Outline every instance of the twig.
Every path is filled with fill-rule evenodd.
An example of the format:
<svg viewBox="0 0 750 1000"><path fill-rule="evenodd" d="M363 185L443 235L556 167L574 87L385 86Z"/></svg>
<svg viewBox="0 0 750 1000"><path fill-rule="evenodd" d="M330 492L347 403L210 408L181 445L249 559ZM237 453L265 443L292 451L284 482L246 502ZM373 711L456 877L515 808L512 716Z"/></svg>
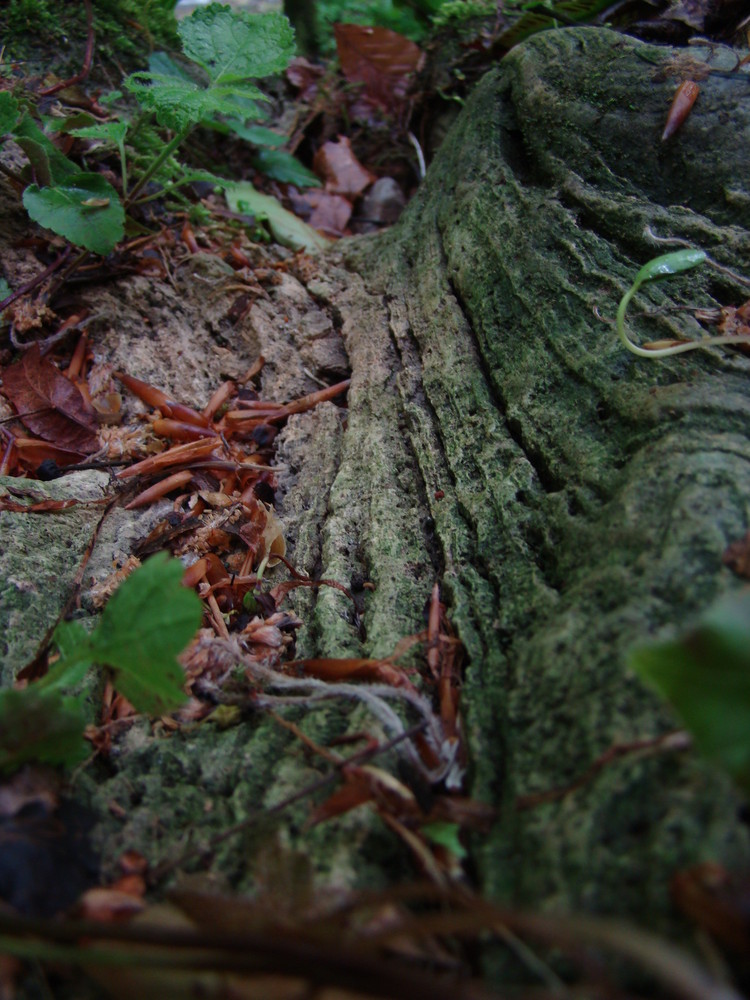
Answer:
<svg viewBox="0 0 750 1000"><path fill-rule="evenodd" d="M67 259L72 251L72 247L68 246L55 261L51 264L42 272L0 302L0 313L19 298L31 291L42 283L61 266Z"/></svg>
<svg viewBox="0 0 750 1000"><path fill-rule="evenodd" d="M526 810L544 804L561 800L591 782L601 770L617 759L639 752L649 752L653 753L685 750L691 746L691 739L685 731L674 731L658 737L640 739L629 743L615 744L593 761L586 771L567 786L554 788L541 792L518 797L515 804L517 810Z"/></svg>

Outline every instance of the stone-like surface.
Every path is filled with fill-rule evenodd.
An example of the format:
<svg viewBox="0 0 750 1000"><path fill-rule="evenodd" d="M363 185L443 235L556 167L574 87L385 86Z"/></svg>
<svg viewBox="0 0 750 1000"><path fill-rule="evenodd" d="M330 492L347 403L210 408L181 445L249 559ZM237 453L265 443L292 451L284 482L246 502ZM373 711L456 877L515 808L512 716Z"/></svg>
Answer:
<svg viewBox="0 0 750 1000"><path fill-rule="evenodd" d="M94 472L79 472L66 477L65 481L45 483L0 476L0 494L27 505L49 499L56 500L79 499L80 505L55 513L13 513L0 510L0 549L2 564L0 579L0 683L6 686L34 655L68 603L76 594L76 581L83 558L105 510L99 501L105 497L109 476Z"/></svg>

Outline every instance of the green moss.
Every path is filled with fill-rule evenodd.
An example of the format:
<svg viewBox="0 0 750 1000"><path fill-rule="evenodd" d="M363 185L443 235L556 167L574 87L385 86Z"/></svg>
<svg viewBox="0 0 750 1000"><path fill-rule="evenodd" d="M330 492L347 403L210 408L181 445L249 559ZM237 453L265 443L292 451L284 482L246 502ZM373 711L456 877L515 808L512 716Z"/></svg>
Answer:
<svg viewBox="0 0 750 1000"><path fill-rule="evenodd" d="M5 45L11 45L15 36L22 37L31 31L32 26L37 36L51 39L59 35L61 31L59 20L52 12L48 0L10 0L6 14Z"/></svg>
<svg viewBox="0 0 750 1000"><path fill-rule="evenodd" d="M25 62L32 71L52 72L62 75L81 66L87 37L86 13L84 4L62 4L49 0L10 0L4 15L0 19L6 61ZM155 49L178 47L173 0L94 0L95 52L94 80L97 69L130 68L143 65L147 54Z"/></svg>

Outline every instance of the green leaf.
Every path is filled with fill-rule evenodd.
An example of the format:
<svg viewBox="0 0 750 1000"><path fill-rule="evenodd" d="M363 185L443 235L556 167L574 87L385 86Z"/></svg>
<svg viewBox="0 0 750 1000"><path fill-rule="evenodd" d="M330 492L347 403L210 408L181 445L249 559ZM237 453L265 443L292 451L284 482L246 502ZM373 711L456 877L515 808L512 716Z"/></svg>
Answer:
<svg viewBox="0 0 750 1000"><path fill-rule="evenodd" d="M670 701L692 734L699 751L722 766L746 792L750 792L750 591L745 590L725 597L703 619L697 627L681 639L644 646L633 651L629 663L636 672Z"/></svg>
<svg viewBox="0 0 750 1000"><path fill-rule="evenodd" d="M322 186L319 178L302 164L291 154L285 151L264 149L258 151L253 160L253 166L268 177L284 183L289 183L301 187L317 187Z"/></svg>
<svg viewBox="0 0 750 1000"><path fill-rule="evenodd" d="M205 69L214 83L226 83L251 78L261 78L284 70L295 54L294 32L287 18L279 12L253 13L232 10L227 6L213 3L181 21L178 28L185 54Z"/></svg>
<svg viewBox="0 0 750 1000"><path fill-rule="evenodd" d="M97 119L92 114L83 111L79 111L62 118L58 118L46 115L43 119L44 128L46 132L55 134L60 133L68 134L72 129L98 124Z"/></svg>
<svg viewBox="0 0 750 1000"><path fill-rule="evenodd" d="M287 140L286 135L280 135L263 126L255 125L247 125L238 119L226 120L230 130L240 137L256 146L276 148L283 145Z"/></svg>
<svg viewBox="0 0 750 1000"><path fill-rule="evenodd" d="M78 173L65 184L40 188L35 184L26 188L23 195L23 202L31 218L43 226L63 236L72 243L99 254L108 254L124 236L124 211L116 190L101 175L92 173Z"/></svg>
<svg viewBox="0 0 750 1000"><path fill-rule="evenodd" d="M234 116L237 112L236 97L258 100L267 100L264 94L254 86L247 84L204 88L195 82L162 74L141 72L132 74L123 83L144 108L154 112L160 125L179 131L204 121L209 121L219 114Z"/></svg>
<svg viewBox="0 0 750 1000"><path fill-rule="evenodd" d="M230 210L242 214L250 214L261 220L267 221L274 239L279 243L292 249L311 251L324 249L330 245L330 241L297 217L282 207L276 199L260 193L248 182L240 182L226 186L225 195Z"/></svg>
<svg viewBox="0 0 750 1000"><path fill-rule="evenodd" d="M445 848L458 859L463 861L467 856L467 851L461 843L459 838L460 828L457 823L436 821L422 826L421 831L429 840Z"/></svg>
<svg viewBox="0 0 750 1000"><path fill-rule="evenodd" d="M53 764L75 764L87 755L87 746L82 737L86 720L82 706L73 698L64 698L57 694L39 691L35 684L24 690L0 690L0 772L16 769L26 761L35 760Z"/></svg>
<svg viewBox="0 0 750 1000"><path fill-rule="evenodd" d="M19 105L17 100L7 91L0 91L0 135L10 132L13 128L17 120L19 111Z"/></svg>
<svg viewBox="0 0 750 1000"><path fill-rule="evenodd" d="M639 270L634 282L634 287L638 287L643 283L660 277L678 274L696 267L703 263L706 259L706 255L703 251L692 248L687 248L655 258L648 262Z"/></svg>
<svg viewBox="0 0 750 1000"><path fill-rule="evenodd" d="M184 676L176 657L191 640L200 625L202 612L200 600L194 592L181 585L183 570L181 563L160 553L149 560L124 581L106 606L99 625L91 637L91 654L96 661L115 670L115 687L140 711L158 715L176 708L186 700L183 690Z"/></svg>
<svg viewBox="0 0 750 1000"><path fill-rule="evenodd" d="M12 291L6 279L0 277L0 302L6 298L11 295Z"/></svg>
<svg viewBox="0 0 750 1000"><path fill-rule="evenodd" d="M150 72L154 74L172 77L189 82L195 82L193 77L182 67L175 62L166 52L160 51L151 54L149 58L148 67Z"/></svg>
<svg viewBox="0 0 750 1000"><path fill-rule="evenodd" d="M67 622L63 621L56 627L52 640L60 654L60 660L41 678L33 685L37 690L55 691L65 687L74 687L80 683L94 661L91 649L90 635L79 621Z"/></svg>
<svg viewBox="0 0 750 1000"><path fill-rule="evenodd" d="M51 141L36 125L26 113L13 129L14 136L29 157L35 169L43 170L47 173L44 178L38 173L38 178L44 183L58 184L80 172L78 167L58 150ZM43 165L40 161L38 168L34 156L43 157Z"/></svg>
<svg viewBox="0 0 750 1000"><path fill-rule="evenodd" d="M75 128L69 130L69 134L77 137L93 139L112 144L119 148L124 141L128 127L127 123L113 121Z"/></svg>

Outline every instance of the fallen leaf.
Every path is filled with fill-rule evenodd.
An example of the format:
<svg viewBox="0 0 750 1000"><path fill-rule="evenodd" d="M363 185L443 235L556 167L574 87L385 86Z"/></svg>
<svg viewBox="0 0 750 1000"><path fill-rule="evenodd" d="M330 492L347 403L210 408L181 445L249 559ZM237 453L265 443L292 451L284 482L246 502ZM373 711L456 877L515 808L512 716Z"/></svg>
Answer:
<svg viewBox="0 0 750 1000"><path fill-rule="evenodd" d="M352 212L352 203L340 195L331 194L322 190L309 190L300 195L290 196L296 214L305 217L309 225L328 236L344 236Z"/></svg>
<svg viewBox="0 0 750 1000"><path fill-rule="evenodd" d="M319 82L325 72L324 67L312 63L303 57L297 57L291 62L286 71L286 76L289 82L300 91L298 98L302 101L311 101L317 96Z"/></svg>
<svg viewBox="0 0 750 1000"><path fill-rule="evenodd" d="M387 111L396 112L401 108L408 93L412 77L422 66L424 56L420 48L408 39L389 29L381 27L367 27L354 24L335 24L334 29L338 54L344 76L351 83L364 83L366 96Z"/></svg>
<svg viewBox="0 0 750 1000"><path fill-rule="evenodd" d="M316 153L313 162L313 169L324 182L327 191L332 194L337 194L355 198L365 190L375 180L375 176L365 169L353 153L349 139L344 136L339 136L338 142L325 142Z"/></svg>
<svg viewBox="0 0 750 1000"><path fill-rule="evenodd" d="M75 499L59 500L48 499L35 503L27 504L17 501L11 500L8 494L4 494L0 496L0 510L15 513L33 513L54 512L64 510L79 504L81 501Z"/></svg>
<svg viewBox="0 0 750 1000"><path fill-rule="evenodd" d="M3 374L3 391L13 404L26 426L42 438L65 450L86 454L96 451L99 446L96 417L87 411L79 390L51 362L42 357L38 345L34 345L24 356L22 360L6 369Z"/></svg>

